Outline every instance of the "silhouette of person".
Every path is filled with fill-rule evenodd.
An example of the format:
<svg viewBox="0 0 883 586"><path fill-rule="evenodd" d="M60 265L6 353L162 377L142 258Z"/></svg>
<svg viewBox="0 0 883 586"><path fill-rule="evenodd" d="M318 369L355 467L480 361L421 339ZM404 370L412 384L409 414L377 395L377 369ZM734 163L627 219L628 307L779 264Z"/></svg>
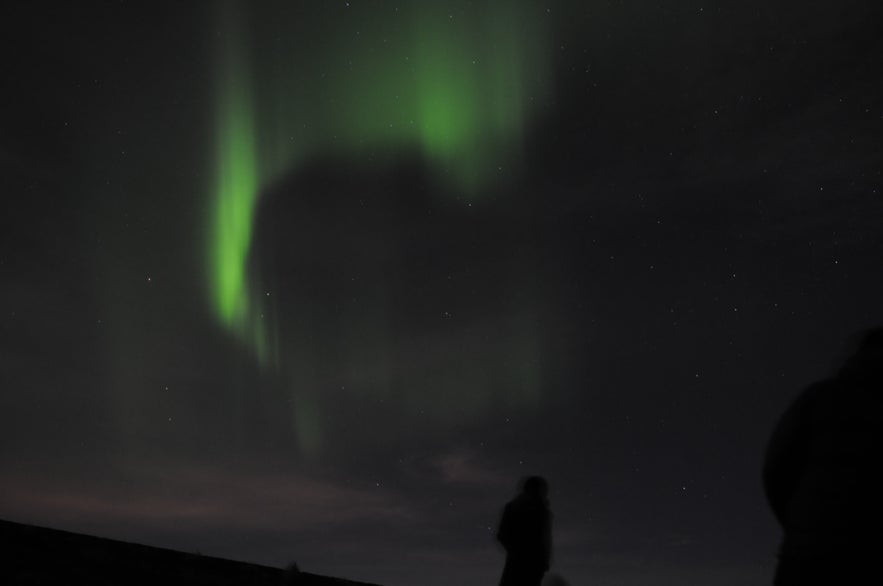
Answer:
<svg viewBox="0 0 883 586"><path fill-rule="evenodd" d="M548 485L545 479L539 476L531 476L523 481L520 494L505 506L497 533L497 539L506 551L506 560L499 586L538 586L550 566L552 545L551 534L551 522L552 518L547 499Z"/></svg>
<svg viewBox="0 0 883 586"><path fill-rule="evenodd" d="M764 487L769 503L784 531L774 583L780 586L850 583L864 582L877 573L876 562L881 546L883 483L879 469L883 427L883 327L866 331L855 352L834 377L814 384L801 393L780 419L770 439L763 472Z"/></svg>

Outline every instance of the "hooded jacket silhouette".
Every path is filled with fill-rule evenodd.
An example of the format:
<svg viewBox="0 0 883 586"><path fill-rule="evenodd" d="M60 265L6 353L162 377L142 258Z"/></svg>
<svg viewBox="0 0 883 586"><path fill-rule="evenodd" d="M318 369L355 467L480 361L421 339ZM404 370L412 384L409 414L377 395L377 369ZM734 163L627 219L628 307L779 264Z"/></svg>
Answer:
<svg viewBox="0 0 883 586"><path fill-rule="evenodd" d="M847 583L877 574L876 561L881 546L883 485L880 464L880 447L883 443L883 328L868 333L857 351L833 378L814 384L801 393L779 421L770 440L764 468L764 487L771 507L784 532L774 584L781 586Z"/></svg>
<svg viewBox="0 0 883 586"><path fill-rule="evenodd" d="M497 540L505 547L507 558L499 586L538 586L551 563L551 522L552 518L547 499L548 485L542 477L530 477L524 483L521 493L505 506L497 534Z"/></svg>

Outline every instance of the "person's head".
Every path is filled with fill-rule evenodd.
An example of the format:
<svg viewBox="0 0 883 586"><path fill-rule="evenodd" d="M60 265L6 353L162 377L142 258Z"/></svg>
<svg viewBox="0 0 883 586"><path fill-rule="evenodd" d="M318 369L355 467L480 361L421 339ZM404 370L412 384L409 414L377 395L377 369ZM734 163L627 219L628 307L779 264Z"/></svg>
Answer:
<svg viewBox="0 0 883 586"><path fill-rule="evenodd" d="M527 496L540 500L544 500L547 498L548 490L548 484L544 477L538 476L530 476L523 480L522 487L522 493Z"/></svg>

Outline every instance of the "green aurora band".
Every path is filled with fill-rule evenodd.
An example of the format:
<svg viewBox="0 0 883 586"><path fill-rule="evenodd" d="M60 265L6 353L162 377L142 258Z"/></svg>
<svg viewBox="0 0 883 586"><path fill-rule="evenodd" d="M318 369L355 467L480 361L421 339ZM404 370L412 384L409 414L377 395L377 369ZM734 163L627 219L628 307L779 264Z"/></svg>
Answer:
<svg viewBox="0 0 883 586"><path fill-rule="evenodd" d="M375 159L405 149L417 149L449 187L448 191L478 200L502 170L515 171L524 128L546 87L547 55L544 8L514 1L446 3L444 11L430 1L414 0L380 8L376 1L345 9L327 4L300 10L282 4L242 10L233 2L221 4L218 32L215 179L209 240L211 301L217 320L253 351L262 366L273 365L275 349L267 338L261 294L247 273L257 198L275 180L297 168L308 157L328 152L356 157L369 151ZM316 31L330 31L327 38L318 38Z"/></svg>

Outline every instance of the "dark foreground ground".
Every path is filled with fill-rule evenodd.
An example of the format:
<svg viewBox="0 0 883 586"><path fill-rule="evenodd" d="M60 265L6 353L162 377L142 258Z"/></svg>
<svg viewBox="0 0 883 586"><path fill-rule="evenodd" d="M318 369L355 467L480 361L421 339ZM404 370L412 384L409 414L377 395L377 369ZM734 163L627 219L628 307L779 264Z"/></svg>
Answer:
<svg viewBox="0 0 883 586"><path fill-rule="evenodd" d="M297 582L287 582L284 570L252 564L124 542L0 520L0 584L11 586L89 584L95 586L138 585L163 586L224 586L228 585L279 586L289 583L301 586L372 586L364 583L301 572Z"/></svg>

